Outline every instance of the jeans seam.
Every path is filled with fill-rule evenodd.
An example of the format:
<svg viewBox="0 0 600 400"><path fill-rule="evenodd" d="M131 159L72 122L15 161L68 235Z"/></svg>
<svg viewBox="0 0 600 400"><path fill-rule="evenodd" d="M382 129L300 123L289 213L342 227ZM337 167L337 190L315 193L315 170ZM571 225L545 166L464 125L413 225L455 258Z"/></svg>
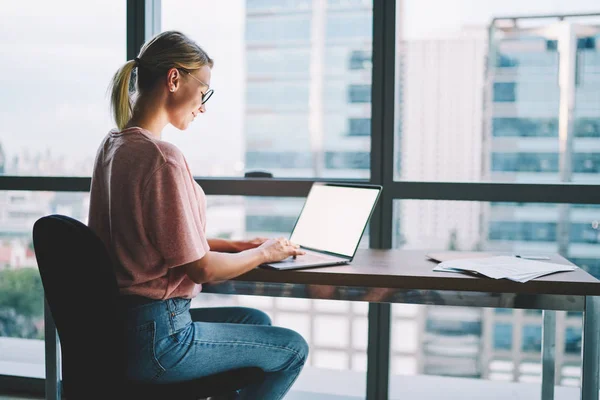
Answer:
<svg viewBox="0 0 600 400"><path fill-rule="evenodd" d="M268 344L248 342L232 341L211 341L193 340L192 344L198 345L205 344L210 345L214 344L227 345L242 345L254 347L277 349L286 351L294 354L295 358L299 361L304 361L305 363L305 358L301 356L299 352L293 349L287 347Z"/></svg>
<svg viewBox="0 0 600 400"><path fill-rule="evenodd" d="M156 324L154 320L152 323L154 329L150 329L152 337L151 346L151 356L152 360L159 369L155 375L152 379L152 381L153 381L157 379L166 372L166 370L160 363L157 357L156 356Z"/></svg>
<svg viewBox="0 0 600 400"><path fill-rule="evenodd" d="M169 298L166 302L168 315L167 317L169 321L170 330L169 333L171 335L175 333L175 326L173 317L177 314L175 314L175 309L174 300Z"/></svg>
<svg viewBox="0 0 600 400"><path fill-rule="evenodd" d="M281 393L279 399L283 399L283 395L285 395L296 381L298 377L299 373L295 376L295 377ZM298 369L298 373L301 370L306 360L304 357L302 363ZM294 372L295 372L295 370L291 370Z"/></svg>

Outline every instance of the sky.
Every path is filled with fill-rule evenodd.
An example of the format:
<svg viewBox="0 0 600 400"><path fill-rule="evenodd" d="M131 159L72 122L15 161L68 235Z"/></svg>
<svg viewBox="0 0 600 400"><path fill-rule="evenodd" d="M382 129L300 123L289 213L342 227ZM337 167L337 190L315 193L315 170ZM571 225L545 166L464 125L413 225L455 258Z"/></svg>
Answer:
<svg viewBox="0 0 600 400"><path fill-rule="evenodd" d="M464 26L483 26L487 27L494 17L536 15L587 13L600 13L600 3L596 0L404 0L402 8L404 16L402 19L404 40L414 39L437 38L456 33Z"/></svg>
<svg viewBox="0 0 600 400"><path fill-rule="evenodd" d="M106 90L112 76L125 61L125 0L55 0L51 2L39 0L22 1L0 0L0 142L10 157L26 148L32 153L50 150L55 154L64 154L69 159L92 157L105 133L113 127ZM216 92L207 105L208 112L196 120L187 132L179 132L172 128L166 129L164 137L182 148L196 175L240 174L242 169L245 86L244 32L245 0L162 0L162 29L177 29L185 32L202 46L216 62L211 83ZM487 26L493 16L585 12L600 12L600 4L595 0L404 0L398 16L401 20L401 34L404 39L442 38L459 32L463 26ZM92 171L81 171L82 176Z"/></svg>

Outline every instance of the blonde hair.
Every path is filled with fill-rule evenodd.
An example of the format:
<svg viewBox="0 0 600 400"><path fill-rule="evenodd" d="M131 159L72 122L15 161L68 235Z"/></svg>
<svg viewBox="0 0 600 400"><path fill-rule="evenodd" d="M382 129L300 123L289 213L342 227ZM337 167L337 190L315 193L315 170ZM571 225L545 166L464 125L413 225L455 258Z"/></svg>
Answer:
<svg viewBox="0 0 600 400"><path fill-rule="evenodd" d="M138 56L135 60L129 60L115 74L109 87L111 94L111 107L114 119L119 130L123 129L131 118L133 111L133 103L130 95L133 71L137 66L136 83L135 88L138 93L142 94L152 89L159 80L170 68L180 68L188 71L195 70L207 65L212 69L214 62L201 47L182 33L177 31L166 31L157 35L143 45Z"/></svg>

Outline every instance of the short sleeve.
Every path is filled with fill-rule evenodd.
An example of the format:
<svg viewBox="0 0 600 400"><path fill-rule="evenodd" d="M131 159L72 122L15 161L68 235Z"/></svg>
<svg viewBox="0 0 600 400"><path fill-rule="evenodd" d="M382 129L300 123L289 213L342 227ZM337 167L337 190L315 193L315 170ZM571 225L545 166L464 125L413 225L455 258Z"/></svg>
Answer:
<svg viewBox="0 0 600 400"><path fill-rule="evenodd" d="M143 191L142 206L144 229L151 242L164 259L167 267L171 268L195 261L203 257L209 250L202 221L201 205L197 198L193 183L187 170L171 162L166 162L150 176Z"/></svg>

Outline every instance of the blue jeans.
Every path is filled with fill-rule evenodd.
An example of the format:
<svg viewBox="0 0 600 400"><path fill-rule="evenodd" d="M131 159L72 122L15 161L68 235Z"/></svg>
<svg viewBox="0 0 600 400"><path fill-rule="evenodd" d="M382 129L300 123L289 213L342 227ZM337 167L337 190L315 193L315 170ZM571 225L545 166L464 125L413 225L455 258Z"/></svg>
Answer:
<svg viewBox="0 0 600 400"><path fill-rule="evenodd" d="M258 367L266 371L266 379L260 384L253 385L240 391L240 399L259 399L263 400L282 399L294 382L302 369L308 353L308 344L298 333L288 329L271 326L270 318L263 312L255 309L238 307L202 308L193 310L194 322L190 312L190 300L177 298L126 308L128 377L133 380L145 382L168 383L193 379L241 367Z"/></svg>

